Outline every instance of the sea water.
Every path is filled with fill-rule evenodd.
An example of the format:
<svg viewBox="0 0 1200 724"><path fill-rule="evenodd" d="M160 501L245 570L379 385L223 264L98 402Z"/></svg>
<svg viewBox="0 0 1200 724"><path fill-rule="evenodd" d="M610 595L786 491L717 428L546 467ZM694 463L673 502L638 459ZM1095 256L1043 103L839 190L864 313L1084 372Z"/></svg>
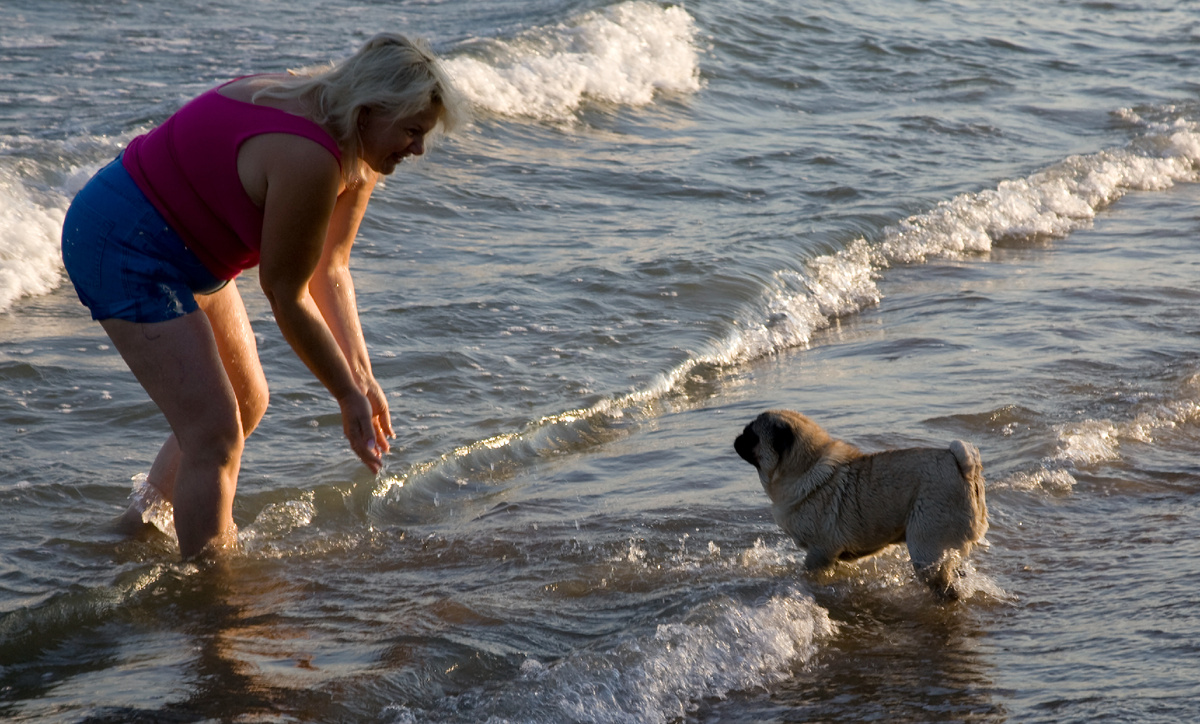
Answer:
<svg viewBox="0 0 1200 724"><path fill-rule="evenodd" d="M231 2L116 3L10 0L0 10L0 502L0 714L11 721L473 722L1194 721L1200 717L1200 514L1200 359L1200 186L1195 7L1181 2L594 2ZM128 142L203 90L239 74L296 68L344 56L381 29L428 37L476 108L474 124L391 176L376 192L352 257L359 307L377 378L388 393L398 438L380 476L363 469L343 441L337 407L283 342L251 271L239 279L272 391L270 411L246 447L235 510L244 551L217 569L180 563L167 508L154 511L161 533L126 540L110 529L167 434L165 423L63 277L58 230L72 195ZM991 529L971 560L966 601L940 606L914 578L902 547L817 578L802 571L803 553L774 525L754 471L733 453L732 440L748 420L769 407L796 408L865 450L970 439L984 455Z"/></svg>

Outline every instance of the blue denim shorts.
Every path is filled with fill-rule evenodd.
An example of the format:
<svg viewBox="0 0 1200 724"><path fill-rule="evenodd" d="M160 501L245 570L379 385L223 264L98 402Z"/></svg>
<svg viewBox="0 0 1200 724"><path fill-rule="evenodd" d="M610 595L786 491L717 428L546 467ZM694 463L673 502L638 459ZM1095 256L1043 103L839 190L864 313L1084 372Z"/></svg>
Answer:
<svg viewBox="0 0 1200 724"><path fill-rule="evenodd" d="M223 287L226 282L215 277L189 249L137 186L118 158L99 171L76 196L66 214L62 236L62 253L65 266L81 302L90 309L93 320L114 318L141 323L163 322L183 316L198 309L194 295L212 293Z"/></svg>

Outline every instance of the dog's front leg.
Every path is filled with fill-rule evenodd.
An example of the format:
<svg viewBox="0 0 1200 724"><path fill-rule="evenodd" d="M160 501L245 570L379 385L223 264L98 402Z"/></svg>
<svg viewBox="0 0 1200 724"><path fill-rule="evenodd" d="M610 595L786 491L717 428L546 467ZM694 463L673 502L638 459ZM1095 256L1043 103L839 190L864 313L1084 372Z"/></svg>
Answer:
<svg viewBox="0 0 1200 724"><path fill-rule="evenodd" d="M828 552L818 548L807 548L804 565L806 570L811 573L817 573L830 569L834 564L834 557Z"/></svg>

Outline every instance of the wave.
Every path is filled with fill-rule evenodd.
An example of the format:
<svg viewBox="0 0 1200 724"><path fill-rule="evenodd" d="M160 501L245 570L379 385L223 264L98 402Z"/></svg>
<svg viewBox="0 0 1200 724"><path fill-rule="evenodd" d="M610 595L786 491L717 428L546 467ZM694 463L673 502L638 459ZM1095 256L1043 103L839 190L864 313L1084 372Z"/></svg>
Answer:
<svg viewBox="0 0 1200 724"><path fill-rule="evenodd" d="M995 189L963 194L884 229L877 243L859 237L840 251L811 260L802 271L784 270L777 273L777 287L768 291L762 309L752 310L716 353L695 363L743 363L808 343L814 333L829 326L834 319L878 303L882 296L874 280L891 265L921 263L933 258L955 258L988 253L995 244L1061 238L1092 223L1096 213L1131 190L1164 190L1179 182L1192 182L1200 178L1200 133L1195 122L1180 119L1172 124L1146 124L1150 132L1124 148L1101 151L1095 154L1074 156L1025 178L1002 181Z"/></svg>
<svg viewBox="0 0 1200 724"><path fill-rule="evenodd" d="M0 168L0 312L7 311L19 298L47 294L62 283L62 264L59 249L62 224L69 201L65 195L51 193L39 195L11 170Z"/></svg>
<svg viewBox="0 0 1200 724"><path fill-rule="evenodd" d="M809 659L821 641L834 635L835 625L824 610L808 595L790 587L755 603L744 603L725 595L698 605L678 622L660 624L650 633L630 635L607 647L580 650L551 665L527 658L515 680L505 683L502 697L491 691L468 692L443 704L446 711L424 712L400 705L388 706L382 714L391 722L408 724L427 720L454 721L586 722L600 724L667 722L681 720L705 699L768 686L786 678L792 667Z"/></svg>
<svg viewBox="0 0 1200 724"><path fill-rule="evenodd" d="M1071 493L1077 481L1073 472L1120 461L1122 443L1153 443L1157 435L1200 421L1200 373L1186 379L1179 389L1162 396L1152 396L1147 400L1139 400L1129 411L1128 419L1085 419L1054 425L1055 450L1029 469L1018 471L997 482L994 487L1005 487L1020 490L1038 490L1062 494Z"/></svg>
<svg viewBox="0 0 1200 724"><path fill-rule="evenodd" d="M87 181L129 139L100 136L82 136L66 142L55 142L23 136L0 137L0 313L7 312L19 299L47 294L60 286L65 279L60 250L62 224L71 200ZM71 158L98 159L62 163Z"/></svg>
<svg viewBox="0 0 1200 724"><path fill-rule="evenodd" d="M666 374L655 387L629 396L617 404L631 404L676 387L699 368L738 365L808 344L813 334L831 325L833 321L878 303L883 297L875 281L892 265L923 263L933 258L959 258L985 254L998 244L1061 238L1092 223L1096 213L1130 191L1164 190L1178 183L1200 180L1200 130L1197 123L1180 118L1171 123L1143 122L1147 133L1123 148L1070 157L1028 177L1002 181L996 188L966 193L883 229L877 241L857 237L841 250L809 260L798 269L780 269L758 305L748 309L725 338L717 341L709 352L694 357ZM1122 117L1137 118L1133 111L1121 111Z"/></svg>
<svg viewBox="0 0 1200 724"><path fill-rule="evenodd" d="M464 54L446 60L446 67L471 102L480 109L502 116L557 120L568 119L586 99L633 106L649 104L657 91L691 92L699 88L698 51L695 43L696 23L681 6L663 7L646 2L634 1L587 13L565 23L532 29L511 40L474 40L465 47Z"/></svg>
<svg viewBox="0 0 1200 724"><path fill-rule="evenodd" d="M39 605L19 609L0 615L0 660L13 663L25 660L33 652L47 650L63 639L77 634L80 630L103 626L115 617L133 616L132 608L151 597L163 586L182 579L196 569L190 564L169 564L161 563L121 573L112 585L94 586L75 585L66 591L55 594Z"/></svg>

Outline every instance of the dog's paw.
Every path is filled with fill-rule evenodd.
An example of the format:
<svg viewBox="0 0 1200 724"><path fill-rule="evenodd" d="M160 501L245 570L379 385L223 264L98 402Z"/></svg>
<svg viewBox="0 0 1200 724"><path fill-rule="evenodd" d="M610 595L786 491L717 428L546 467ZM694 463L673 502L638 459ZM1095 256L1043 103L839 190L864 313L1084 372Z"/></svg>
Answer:
<svg viewBox="0 0 1200 724"><path fill-rule="evenodd" d="M966 575L966 571L957 565L951 565L951 561L945 560L916 569L917 578L925 584L940 602L947 603L958 601L962 599L962 580Z"/></svg>

